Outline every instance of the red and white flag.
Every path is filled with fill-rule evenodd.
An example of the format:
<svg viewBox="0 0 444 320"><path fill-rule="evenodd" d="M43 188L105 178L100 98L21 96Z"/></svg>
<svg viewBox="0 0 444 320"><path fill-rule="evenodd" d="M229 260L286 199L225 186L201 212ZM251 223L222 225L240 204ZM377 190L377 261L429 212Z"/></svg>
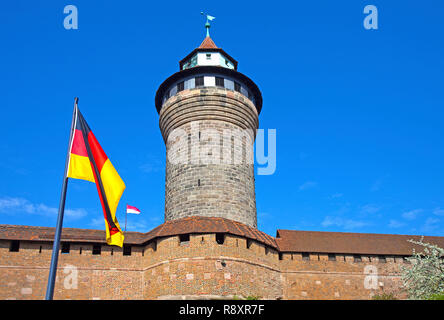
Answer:
<svg viewBox="0 0 444 320"><path fill-rule="evenodd" d="M139 209L133 206L127 205L127 207L126 212L129 213L135 214L139 214L142 212Z"/></svg>

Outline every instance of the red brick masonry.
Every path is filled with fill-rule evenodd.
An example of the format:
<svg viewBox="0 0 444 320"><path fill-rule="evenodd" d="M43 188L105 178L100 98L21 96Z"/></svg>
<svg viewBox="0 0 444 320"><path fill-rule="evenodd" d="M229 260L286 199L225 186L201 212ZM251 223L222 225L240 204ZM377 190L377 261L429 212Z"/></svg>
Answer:
<svg viewBox="0 0 444 320"><path fill-rule="evenodd" d="M125 244L132 249L124 254L122 248L106 246L104 230L63 229L62 242L69 245L69 253L60 254L55 299L150 299L207 298L243 296L257 296L267 299L369 299L372 295L383 292L394 292L403 298L399 276L400 267L408 266L404 258L411 255L413 249L423 249L410 243L408 239L420 240L420 236L278 230L276 238L241 223L223 218L191 217L169 221L146 233L126 232ZM0 299L43 299L45 291L55 228L24 226L0 225ZM424 237L424 241L444 247L444 237Z"/></svg>

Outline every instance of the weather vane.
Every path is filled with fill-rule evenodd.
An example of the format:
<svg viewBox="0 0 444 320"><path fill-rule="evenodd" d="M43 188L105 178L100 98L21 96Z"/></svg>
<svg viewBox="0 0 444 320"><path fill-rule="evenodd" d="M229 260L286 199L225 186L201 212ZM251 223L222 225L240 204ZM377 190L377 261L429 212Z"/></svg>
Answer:
<svg viewBox="0 0 444 320"><path fill-rule="evenodd" d="M214 17L209 15L204 13L205 12L201 12L202 15L206 16L206 22L205 26L206 30L206 36L209 37L210 21L214 20L216 18Z"/></svg>

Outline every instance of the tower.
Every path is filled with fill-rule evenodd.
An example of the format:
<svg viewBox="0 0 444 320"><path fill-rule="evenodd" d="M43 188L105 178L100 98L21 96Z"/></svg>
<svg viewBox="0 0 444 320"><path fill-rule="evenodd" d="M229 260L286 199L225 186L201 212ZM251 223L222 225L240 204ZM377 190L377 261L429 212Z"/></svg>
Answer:
<svg viewBox="0 0 444 320"><path fill-rule="evenodd" d="M207 18L207 35L199 46L179 62L180 71L167 78L156 91L155 103L159 116L159 124L166 148L165 221L192 216L221 217L241 222L252 227L257 227L254 169L253 145L258 125L258 118L262 105L261 92L251 79L237 71L237 61L214 43L209 34L210 25Z"/></svg>

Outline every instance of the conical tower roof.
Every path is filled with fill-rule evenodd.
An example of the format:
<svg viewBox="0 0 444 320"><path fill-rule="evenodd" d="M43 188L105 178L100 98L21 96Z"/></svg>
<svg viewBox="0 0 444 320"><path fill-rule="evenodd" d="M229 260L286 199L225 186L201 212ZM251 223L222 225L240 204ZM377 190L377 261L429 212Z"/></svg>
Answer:
<svg viewBox="0 0 444 320"><path fill-rule="evenodd" d="M211 38L212 37L207 36L202 42L198 48L201 49L219 49Z"/></svg>

